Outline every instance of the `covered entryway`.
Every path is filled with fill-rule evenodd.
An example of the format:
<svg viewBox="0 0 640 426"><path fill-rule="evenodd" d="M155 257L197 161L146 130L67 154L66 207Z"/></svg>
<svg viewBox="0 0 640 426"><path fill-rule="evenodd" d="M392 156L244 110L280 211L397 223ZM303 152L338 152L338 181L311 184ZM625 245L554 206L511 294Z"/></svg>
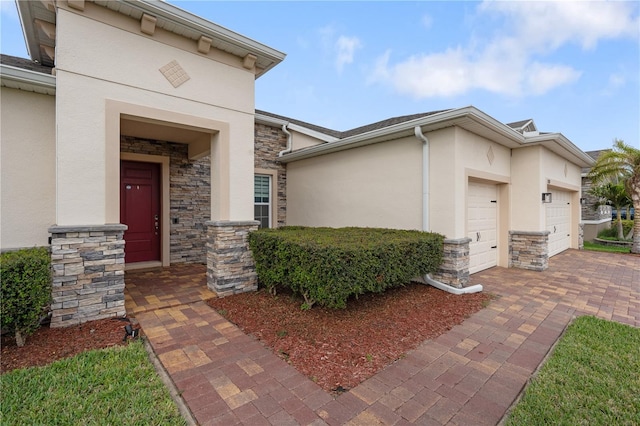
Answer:
<svg viewBox="0 0 640 426"><path fill-rule="evenodd" d="M571 235L570 231L571 227L571 194L566 191L554 190L552 193L552 202L546 205L546 230L549 231L549 238L548 243L549 257L553 256L569 248L571 243Z"/></svg>
<svg viewBox="0 0 640 426"><path fill-rule="evenodd" d="M470 181L468 188L467 211L467 235L471 240L469 248L470 252L470 256L469 273L474 273L497 265L498 252L497 247L497 186L492 184Z"/></svg>
<svg viewBox="0 0 640 426"><path fill-rule="evenodd" d="M121 210L120 221L128 227L124 234L124 238L126 243L125 258L126 263L161 261L161 203L160 180L160 164L126 161L121 161L121 177L120 181L121 191L120 206Z"/></svg>

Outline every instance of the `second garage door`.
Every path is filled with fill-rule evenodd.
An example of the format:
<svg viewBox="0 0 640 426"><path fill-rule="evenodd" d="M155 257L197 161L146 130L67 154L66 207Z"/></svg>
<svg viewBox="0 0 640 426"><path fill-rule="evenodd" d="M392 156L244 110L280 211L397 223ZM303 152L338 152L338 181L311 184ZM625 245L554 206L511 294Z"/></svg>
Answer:
<svg viewBox="0 0 640 426"><path fill-rule="evenodd" d="M496 185L476 182L469 182L467 209L467 225L468 237L471 238L470 249L470 259L469 272L474 273L497 265L497 189Z"/></svg>
<svg viewBox="0 0 640 426"><path fill-rule="evenodd" d="M548 247L549 245L549 257L553 256L569 248L571 240L570 229L570 215L571 211L570 207L571 193L564 191L552 191L552 203L546 204L546 228L549 232Z"/></svg>

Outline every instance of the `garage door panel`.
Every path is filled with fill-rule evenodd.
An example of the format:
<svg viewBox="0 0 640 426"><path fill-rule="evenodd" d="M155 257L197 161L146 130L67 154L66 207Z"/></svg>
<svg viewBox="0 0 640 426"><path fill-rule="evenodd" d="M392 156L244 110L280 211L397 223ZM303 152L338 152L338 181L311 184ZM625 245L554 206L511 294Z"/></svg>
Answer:
<svg viewBox="0 0 640 426"><path fill-rule="evenodd" d="M468 232L467 236L471 239L470 248L470 261L469 272L474 273L497 265L497 186L490 184L485 184L474 182L469 182L467 209L467 228Z"/></svg>
<svg viewBox="0 0 640 426"><path fill-rule="evenodd" d="M571 239L570 231L571 219L571 193L564 191L552 191L552 203L546 204L546 229L549 233L548 245L549 247L549 257L553 256L569 248Z"/></svg>

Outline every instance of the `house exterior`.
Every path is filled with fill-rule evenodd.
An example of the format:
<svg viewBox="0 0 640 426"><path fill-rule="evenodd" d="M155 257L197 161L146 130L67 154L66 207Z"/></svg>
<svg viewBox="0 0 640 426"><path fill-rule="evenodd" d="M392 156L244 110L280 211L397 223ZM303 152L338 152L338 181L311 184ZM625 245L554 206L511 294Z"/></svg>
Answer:
<svg viewBox="0 0 640 426"><path fill-rule="evenodd" d="M434 278L458 288L468 284L469 274L494 266L546 269L549 258L565 249L581 247L581 169L594 161L560 133L539 133L532 120L505 125L473 106L393 118L343 133L255 109L254 81L284 59L285 54L163 2L122 0L116 1L53 0L17 3L32 60L1 56L1 250L50 245L53 270L53 327L124 314L124 269L187 263L207 263L207 285L221 296L256 289L257 280L246 237L260 226L368 226L435 231L445 235L445 262Z"/></svg>

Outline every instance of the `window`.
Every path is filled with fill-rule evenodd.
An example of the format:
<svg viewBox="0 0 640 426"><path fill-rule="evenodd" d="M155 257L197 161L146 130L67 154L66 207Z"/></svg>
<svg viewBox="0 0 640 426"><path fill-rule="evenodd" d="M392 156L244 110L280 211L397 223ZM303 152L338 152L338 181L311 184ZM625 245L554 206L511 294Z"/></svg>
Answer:
<svg viewBox="0 0 640 426"><path fill-rule="evenodd" d="M271 227L271 200L270 196L271 192L271 176L267 175L254 175L254 219L260 222L260 228L267 228Z"/></svg>

